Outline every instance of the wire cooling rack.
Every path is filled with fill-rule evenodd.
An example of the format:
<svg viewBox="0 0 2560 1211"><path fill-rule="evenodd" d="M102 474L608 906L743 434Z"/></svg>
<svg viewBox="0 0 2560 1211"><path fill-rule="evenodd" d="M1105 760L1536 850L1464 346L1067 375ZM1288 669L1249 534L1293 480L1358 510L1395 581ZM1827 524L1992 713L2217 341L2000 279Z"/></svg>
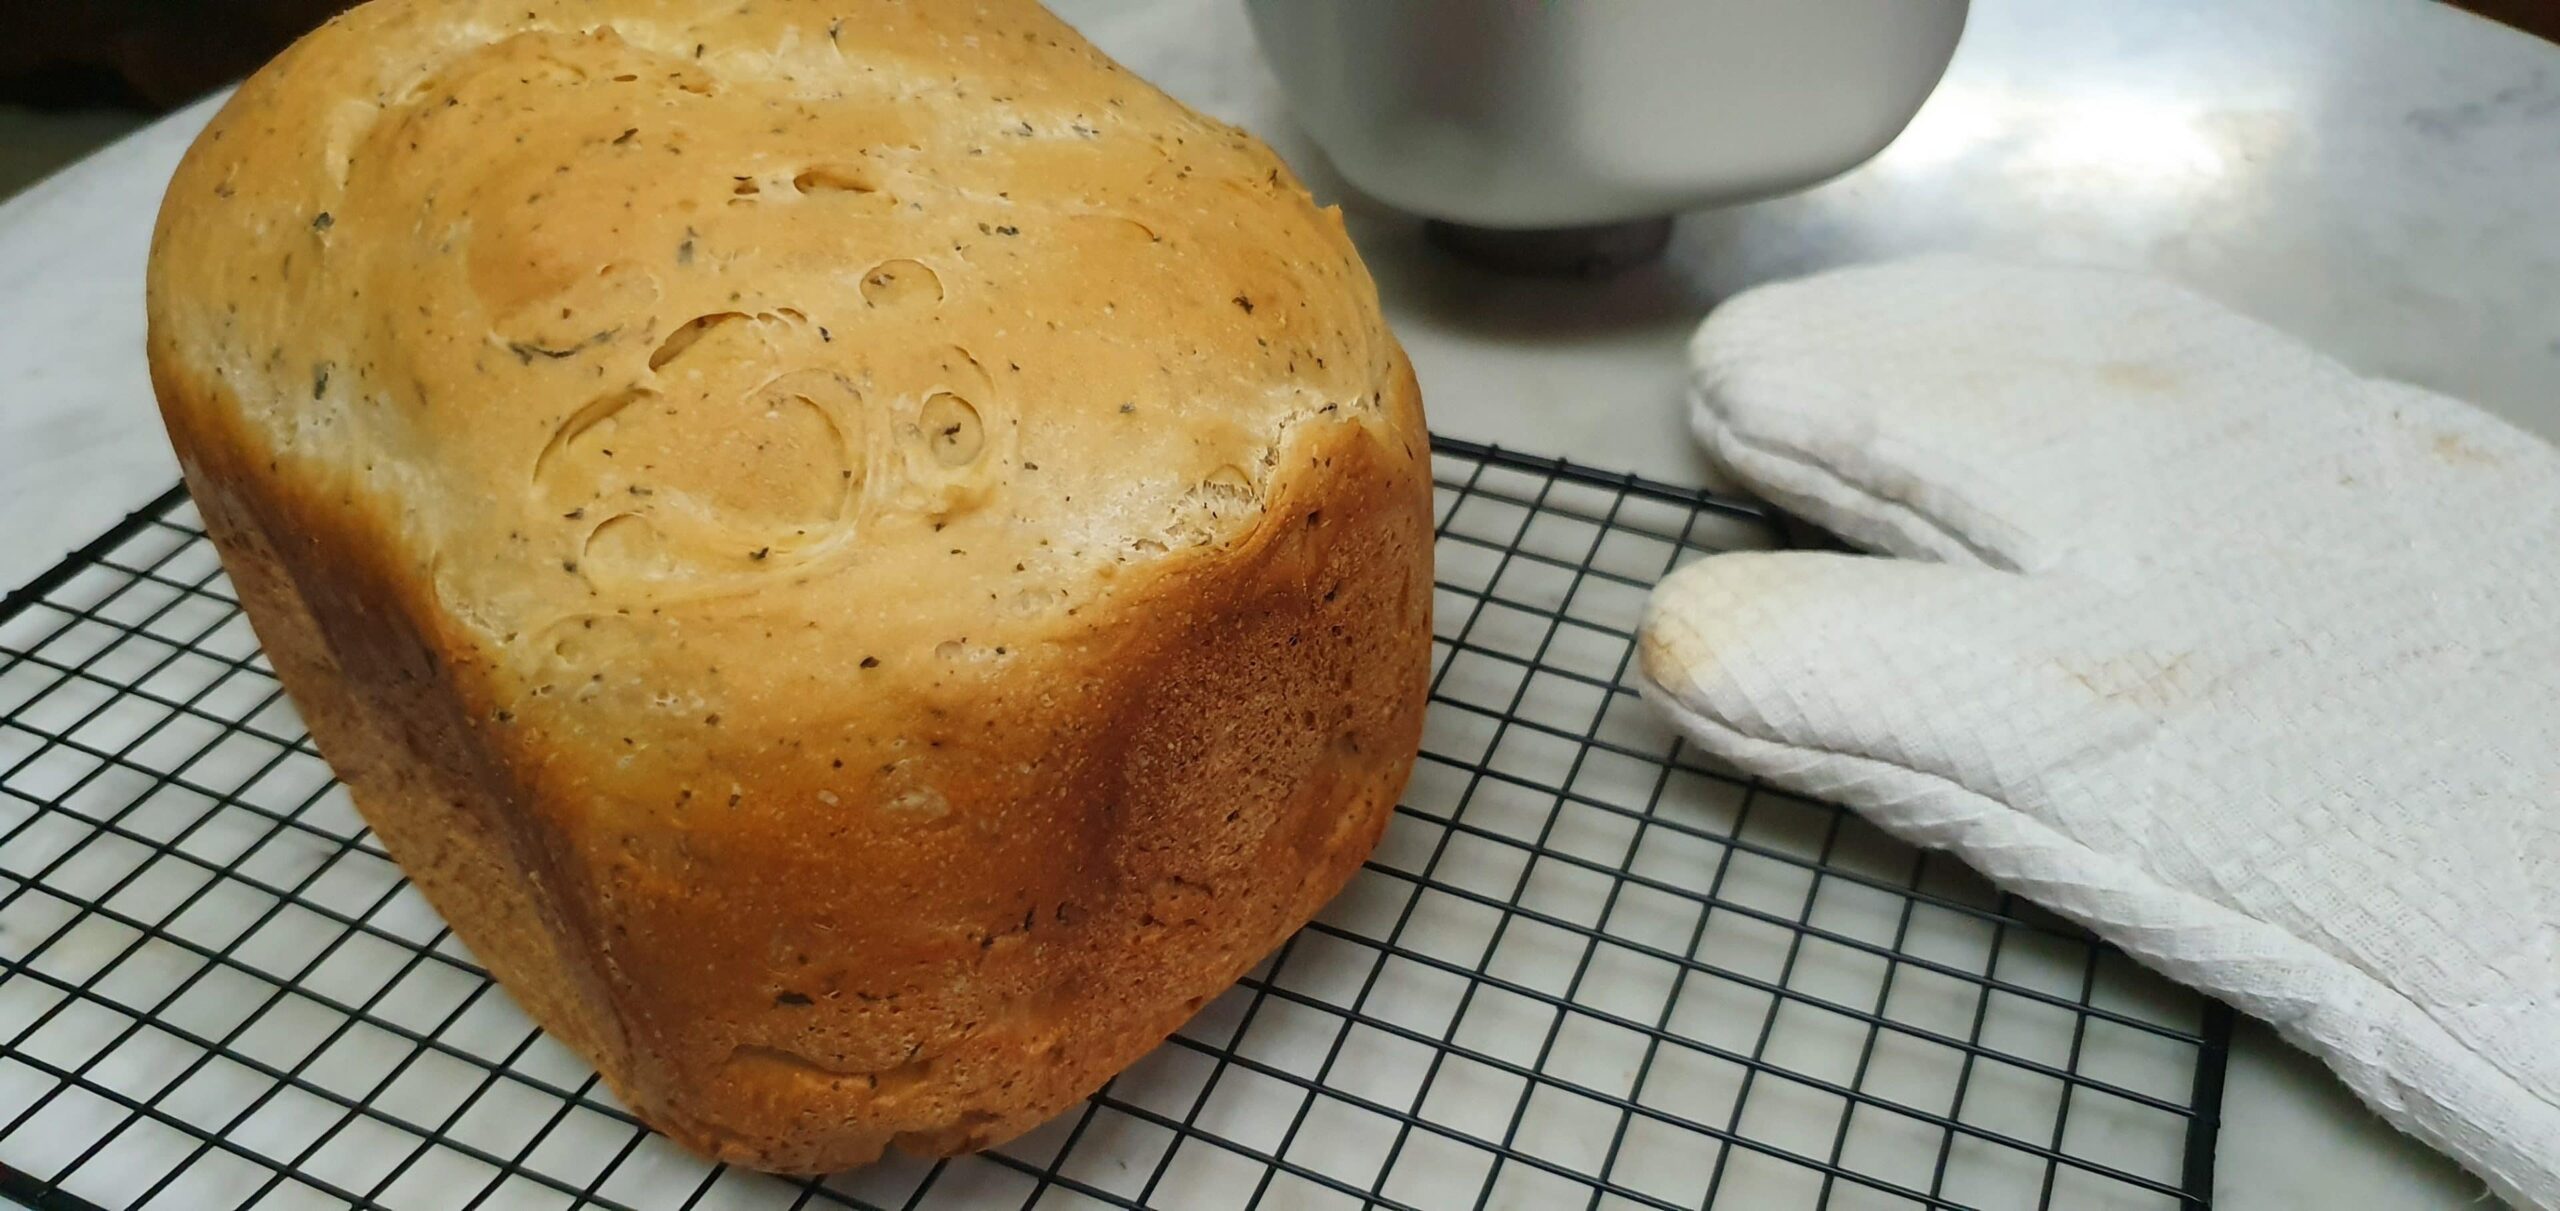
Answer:
<svg viewBox="0 0 2560 1211"><path fill-rule="evenodd" d="M1438 522L1435 674L1421 762L1376 857L1321 917L1090 1102L995 1152L940 1162L902 1159L812 1182L709 1165L640 1127L576 1058L534 1028L408 887L335 785L270 674L188 502L174 490L6 601L0 616L0 1194L42 1209L279 1207L494 1208L1598 1208L2205 1207L2209 1191L2229 1011L2168 986L2078 931L1995 892L1960 864L1895 843L1840 809L1757 786L1675 741L1628 688L1633 629L1646 589L1685 555L1773 543L1766 514L1695 493L1445 439L1435 445Z"/></svg>

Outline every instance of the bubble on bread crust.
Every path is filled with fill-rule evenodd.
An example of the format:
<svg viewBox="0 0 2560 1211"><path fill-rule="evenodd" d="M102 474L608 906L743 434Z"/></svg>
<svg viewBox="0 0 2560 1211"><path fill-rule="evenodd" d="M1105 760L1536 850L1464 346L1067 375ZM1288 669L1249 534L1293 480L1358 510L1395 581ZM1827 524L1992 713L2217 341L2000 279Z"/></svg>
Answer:
<svg viewBox="0 0 2560 1211"><path fill-rule="evenodd" d="M1258 494L1253 477L1240 466L1229 464L1219 468L1201 481L1200 490L1204 495L1220 499L1243 502L1251 500Z"/></svg>
<svg viewBox="0 0 2560 1211"><path fill-rule="evenodd" d="M1150 250L1146 246L1163 244L1163 237L1154 225L1126 213L1082 211L1056 215L1053 219L1079 248L1108 249L1113 256L1147 255L1151 257L1162 248Z"/></svg>
<svg viewBox="0 0 2560 1211"><path fill-rule="evenodd" d="M1188 521L1199 529L1198 523L1205 521L1207 529L1222 529L1222 523L1241 517L1249 511L1260 495L1255 478L1240 465L1228 464L1216 469L1186 492L1182 502Z"/></svg>
<svg viewBox="0 0 2560 1211"><path fill-rule="evenodd" d="M517 634L506 629L483 600L458 583L453 567L441 553L430 559L428 580L438 607L454 620L484 635L495 637L503 634L503 642L512 642Z"/></svg>
<svg viewBox="0 0 2560 1211"><path fill-rule="evenodd" d="M930 787L915 787L896 793L882 802L882 811L915 823L931 823L940 821L949 816L951 809L947 797L940 791Z"/></svg>
<svg viewBox="0 0 2560 1211"><path fill-rule="evenodd" d="M628 617L611 613L586 613L562 617L534 636L532 651L536 656L547 655L561 667L572 670L588 670L612 664L614 653L625 650L636 641L633 625Z"/></svg>
<svg viewBox="0 0 2560 1211"><path fill-rule="evenodd" d="M706 314L689 320L669 333L651 354L647 365L652 372L659 371L694 347L714 329L724 324L746 322L751 318L744 313L731 311Z"/></svg>
<svg viewBox="0 0 2560 1211"><path fill-rule="evenodd" d="M944 297L944 289L938 274L921 262L903 258L884 261L874 266L863 275L860 289L865 302L875 308L890 309L929 307L940 303Z"/></svg>
<svg viewBox="0 0 2560 1211"><path fill-rule="evenodd" d="M689 585L715 590L736 576L772 573L838 541L854 519L867 468L859 446L864 418L860 390L841 372L811 364L828 341L803 311L784 306L765 312L715 312L692 318L664 336L649 361L656 381L600 396L559 425L534 469L541 506L583 526L626 515L641 520L600 530L578 552L563 557L601 590L655 594Z"/></svg>
<svg viewBox="0 0 2560 1211"><path fill-rule="evenodd" d="M959 345L949 345L936 353L936 367L947 383L966 384L974 390L983 390L992 383L983 364L973 352Z"/></svg>
<svg viewBox="0 0 2560 1211"><path fill-rule="evenodd" d="M843 165L820 165L808 168L795 176L792 182L794 188L803 193L838 192L871 193L877 190L877 184L861 169Z"/></svg>
<svg viewBox="0 0 2560 1211"><path fill-rule="evenodd" d="M325 132L321 160L334 187L342 191L347 185L358 145L380 120L382 107L370 98L346 98L332 107L324 119Z"/></svg>
<svg viewBox="0 0 2560 1211"><path fill-rule="evenodd" d="M936 645L934 652L937 658L946 661L957 661L965 655L966 647L962 642L955 640L946 640Z"/></svg>
<svg viewBox="0 0 2560 1211"><path fill-rule="evenodd" d="M883 1069L868 1071L850 1068L783 1047L753 1044L736 1046L725 1060L724 1068L760 1070L833 1084L856 1081L871 1090L874 1101L891 1102L903 1099L932 1080L936 1062L932 1056L919 1056Z"/></svg>
<svg viewBox="0 0 2560 1211"><path fill-rule="evenodd" d="M622 262L609 262L590 271L576 274L564 284L517 304L493 325L494 339L529 363L536 354L550 358L566 357L598 348L617 336L632 316L645 314L656 303L660 288L657 279Z"/></svg>
<svg viewBox="0 0 2560 1211"><path fill-rule="evenodd" d="M877 371L887 394L907 401L891 421L891 444L870 498L884 511L915 515L940 525L987 504L1010 481L1016 462L1019 420L982 364L970 351L957 345L898 352Z"/></svg>
<svg viewBox="0 0 2560 1211"><path fill-rule="evenodd" d="M659 530L645 517L627 512L607 519L590 532L583 545L579 566L591 582L603 587L664 579L676 570L676 562Z"/></svg>
<svg viewBox="0 0 2560 1211"><path fill-rule="evenodd" d="M843 423L858 418L858 395L850 384L831 371L812 369L789 372L760 384L725 381L717 370L686 378L683 388L650 395L645 405L620 412L592 438L575 443L555 483L620 506L681 520L688 557L697 561L766 563L774 552L812 544L849 516L862 466Z"/></svg>
<svg viewBox="0 0 2560 1211"><path fill-rule="evenodd" d="M789 179L789 187L803 199L855 206L864 212L885 213L898 207L898 199L881 188L876 178L864 167L842 164L809 166Z"/></svg>
<svg viewBox="0 0 2560 1211"><path fill-rule="evenodd" d="M1054 587L1040 586L1021 590L1014 594L1010 603L1012 614L1023 617L1040 617L1054 612L1066 604L1067 598L1065 591Z"/></svg>
<svg viewBox="0 0 2560 1211"><path fill-rule="evenodd" d="M938 1128L900 1132L891 1136L890 1147L914 1156L947 1156L983 1150L993 1143L987 1129L1000 1118L993 1110L973 1109L964 1112L950 1125Z"/></svg>
<svg viewBox="0 0 2560 1211"><path fill-rule="evenodd" d="M571 455L573 447L591 445L601 430L609 430L618 414L634 404L655 394L643 388L632 387L607 393L582 406L559 424L536 459L532 475L537 483L548 484L554 479L556 466Z"/></svg>
<svg viewBox="0 0 2560 1211"><path fill-rule="evenodd" d="M733 507L772 519L776 524L820 524L843 519L859 486L860 460L853 457L839 419L840 410L820 401L853 399L852 387L830 371L810 370L787 375L767 385L759 395L765 407L749 418L747 438L754 464L765 469L766 478L756 495L761 503L749 509L741 500Z"/></svg>
<svg viewBox="0 0 2560 1211"><path fill-rule="evenodd" d="M1243 466L1225 463L1185 490L1163 532L1170 545L1185 547L1212 545L1220 541L1253 517L1253 507L1262 494L1258 481Z"/></svg>
<svg viewBox="0 0 2560 1211"><path fill-rule="evenodd" d="M920 434L935 462L946 468L965 467L977 461L986 446L984 424L976 407L968 400L952 392L938 392L928 398L919 414Z"/></svg>

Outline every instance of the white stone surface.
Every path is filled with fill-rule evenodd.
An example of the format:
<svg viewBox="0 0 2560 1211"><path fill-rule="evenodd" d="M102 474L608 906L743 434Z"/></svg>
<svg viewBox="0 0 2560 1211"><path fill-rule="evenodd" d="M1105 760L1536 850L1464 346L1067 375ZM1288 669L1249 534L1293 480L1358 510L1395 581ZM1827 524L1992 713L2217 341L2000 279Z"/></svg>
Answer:
<svg viewBox="0 0 2560 1211"><path fill-rule="evenodd" d="M2358 367L2466 396L2548 437L2560 430L2560 50L2421 0L2129 0L2111 4L1981 0L1945 83L1901 140L1873 163L1803 195L1686 219L1665 263L1604 284L1508 282L1441 261L1420 243L1417 224L1351 198L1344 201L1442 432L1691 483L1706 479L1679 408L1682 340L1713 301L1749 283L1838 263L1925 249L1958 248L2149 266L2290 330ZM185 143L211 110L203 105L163 121L0 206L0 584L19 584L175 479L141 358L141 272L159 192ZM2257 1030L2243 1030L2231 1068L2217 1195L2230 1208L2477 1206L2478 1183L2378 1124L2317 1067ZM1324 191L1335 183L1288 121L1232 0L1059 0L1058 7L1115 54L1185 99L1266 135Z"/></svg>

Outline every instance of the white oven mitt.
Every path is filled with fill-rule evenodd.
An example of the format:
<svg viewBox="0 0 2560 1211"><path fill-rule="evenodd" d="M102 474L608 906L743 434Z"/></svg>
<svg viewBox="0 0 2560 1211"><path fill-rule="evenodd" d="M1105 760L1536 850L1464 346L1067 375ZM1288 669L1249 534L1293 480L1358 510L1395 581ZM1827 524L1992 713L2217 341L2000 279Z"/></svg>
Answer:
<svg viewBox="0 0 2560 1211"><path fill-rule="evenodd" d="M1640 646L1648 692L1698 744L1755 775L1850 806L1904 840L1952 851L2002 885L2081 923L2153 968L2265 1020L2323 1060L2389 1121L2453 1156L2516 1204L2560 1209L2560 459L2550 447L2454 399L2356 374L2272 330L2171 285L2130 274L1934 259L1836 272L1748 292L1716 310L1693 341L1696 433L1742 481L1783 507L1887 558L1810 552L1715 555L1673 574L1654 593Z"/></svg>

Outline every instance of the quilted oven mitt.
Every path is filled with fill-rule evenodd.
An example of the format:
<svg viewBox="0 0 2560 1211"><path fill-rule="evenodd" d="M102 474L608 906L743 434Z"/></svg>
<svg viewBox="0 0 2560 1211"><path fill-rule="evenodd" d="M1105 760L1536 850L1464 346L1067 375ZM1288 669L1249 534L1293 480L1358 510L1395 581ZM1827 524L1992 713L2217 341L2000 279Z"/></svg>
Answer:
<svg viewBox="0 0 2560 1211"><path fill-rule="evenodd" d="M2454 399L2356 374L2274 331L2164 282L2111 272L1935 259L1845 270L1747 292L1715 311L1694 340L1695 430L1717 458L1759 494L1883 557L1807 552L1715 555L1675 572L1654 593L1640 644L1649 695L1700 745L1752 774L1849 805L1907 841L1953 851L2001 884L2086 926L2153 968L2276 1025L2395 1125L2453 1156L2517 1205L2560 1208L2560 457L2540 442Z"/></svg>

